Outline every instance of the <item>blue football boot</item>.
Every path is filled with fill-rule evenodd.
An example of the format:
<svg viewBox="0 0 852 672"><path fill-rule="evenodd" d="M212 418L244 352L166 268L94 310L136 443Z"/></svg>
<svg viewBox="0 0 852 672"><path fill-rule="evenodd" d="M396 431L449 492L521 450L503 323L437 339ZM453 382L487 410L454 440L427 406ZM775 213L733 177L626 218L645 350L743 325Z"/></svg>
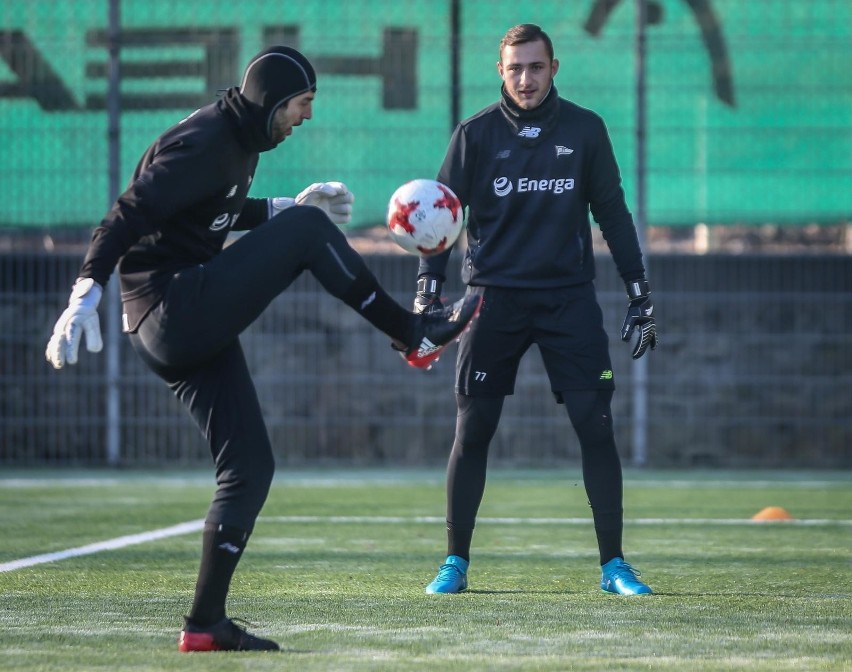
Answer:
<svg viewBox="0 0 852 672"><path fill-rule="evenodd" d="M433 581L426 587L425 592L428 594L435 594L458 593L467 590L467 570L470 563L459 556L449 555L446 559L445 564L441 565L437 575Z"/></svg>
<svg viewBox="0 0 852 672"><path fill-rule="evenodd" d="M620 557L616 557L602 566L601 587L602 591L624 595L633 595L652 594L651 588L637 578L641 573Z"/></svg>

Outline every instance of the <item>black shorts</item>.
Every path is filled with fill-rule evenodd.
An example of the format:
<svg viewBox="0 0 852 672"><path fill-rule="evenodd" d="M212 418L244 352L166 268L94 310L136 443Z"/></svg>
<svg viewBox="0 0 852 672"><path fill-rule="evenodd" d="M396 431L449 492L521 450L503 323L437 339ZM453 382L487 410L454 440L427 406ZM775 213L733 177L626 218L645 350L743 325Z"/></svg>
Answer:
<svg viewBox="0 0 852 672"><path fill-rule="evenodd" d="M456 391L463 395L491 397L513 394L519 363L531 345L538 344L552 390L560 402L559 391L572 390L615 389L609 350L609 339L604 329L602 312L592 282L576 286L545 289L511 289L492 287L469 287L467 292L483 295L482 310L469 331L462 336L458 350Z"/></svg>

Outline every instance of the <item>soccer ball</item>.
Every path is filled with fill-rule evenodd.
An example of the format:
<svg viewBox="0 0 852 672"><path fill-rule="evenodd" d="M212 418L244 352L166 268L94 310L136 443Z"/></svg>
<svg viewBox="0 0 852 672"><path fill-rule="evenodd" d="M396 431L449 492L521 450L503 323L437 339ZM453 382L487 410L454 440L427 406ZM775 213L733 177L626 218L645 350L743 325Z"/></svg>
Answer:
<svg viewBox="0 0 852 672"><path fill-rule="evenodd" d="M451 189L437 181L428 179L415 179L404 184L395 191L389 202L387 217L387 225L392 239L403 249L412 254L423 256L430 256L438 254L451 247L458 237L463 227L463 215L461 203Z"/></svg>

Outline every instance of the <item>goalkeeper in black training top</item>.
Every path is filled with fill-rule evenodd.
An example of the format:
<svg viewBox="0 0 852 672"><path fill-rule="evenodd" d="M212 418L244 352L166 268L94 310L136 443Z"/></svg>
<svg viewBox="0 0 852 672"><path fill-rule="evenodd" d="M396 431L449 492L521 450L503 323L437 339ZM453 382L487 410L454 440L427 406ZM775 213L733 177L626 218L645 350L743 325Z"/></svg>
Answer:
<svg viewBox="0 0 852 672"><path fill-rule="evenodd" d="M317 84L314 69L302 53L287 47L272 47L258 54L248 64L240 86L228 89L219 101L198 110L160 136L143 155L129 185L95 231L65 311L61 314L45 354L56 369L76 362L83 333L89 351L98 352L102 346L97 310L103 287L118 264L124 325L134 349L184 404L208 442L215 465L218 487L206 518L194 601L179 639L180 651L247 650L278 650L277 643L248 634L226 616L225 605L231 579L271 485L274 470L272 448L238 336L306 269L330 292L391 338L411 366L426 368L477 314L481 297L470 296L432 317L408 312L390 298L336 225L350 221L353 196L341 182L314 183L294 198L247 198L260 153L274 148L310 117ZM229 230L252 230L223 250Z"/></svg>
<svg viewBox="0 0 852 672"><path fill-rule="evenodd" d="M448 556L426 593L456 593L467 589L471 542L478 509L484 492L489 444L496 431L506 394L512 394L520 359L532 344L538 345L556 402L564 404L580 443L584 483L592 510L600 557L602 590L625 595L652 593L623 555L622 473L612 426L611 405L614 383L607 338L593 283L595 274L589 211L600 227L626 287L629 303L621 335L627 342L637 332L633 359L656 347L656 329L640 245L622 189L619 172L605 125L599 116L559 97L553 82L559 66L550 38L537 25L523 24L510 29L501 41L497 69L503 81L501 100L457 125L437 179L451 188L468 210L467 249L462 270L468 296L482 296L481 316L461 340L457 362L457 425L447 471ZM440 295L449 252L421 260L415 309L425 312L441 309Z"/></svg>

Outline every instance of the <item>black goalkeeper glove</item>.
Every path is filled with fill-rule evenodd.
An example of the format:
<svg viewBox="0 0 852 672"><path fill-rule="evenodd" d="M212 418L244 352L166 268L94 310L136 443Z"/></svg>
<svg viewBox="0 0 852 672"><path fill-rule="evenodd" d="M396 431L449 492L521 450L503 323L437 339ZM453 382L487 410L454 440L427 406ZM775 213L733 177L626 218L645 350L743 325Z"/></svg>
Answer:
<svg viewBox="0 0 852 672"><path fill-rule="evenodd" d="M622 327L621 334L622 341L629 342L635 329L638 328L639 335L632 353L632 358L637 359L644 355L649 346L653 351L656 347L657 341L655 319L653 315L653 304L650 297L649 283L644 278L626 283L629 302L627 313Z"/></svg>
<svg viewBox="0 0 852 672"><path fill-rule="evenodd" d="M414 302L414 312L418 314L428 314L436 310L439 311L443 309L443 305L441 300L442 280L438 277L433 275L425 274L418 278L416 296Z"/></svg>

